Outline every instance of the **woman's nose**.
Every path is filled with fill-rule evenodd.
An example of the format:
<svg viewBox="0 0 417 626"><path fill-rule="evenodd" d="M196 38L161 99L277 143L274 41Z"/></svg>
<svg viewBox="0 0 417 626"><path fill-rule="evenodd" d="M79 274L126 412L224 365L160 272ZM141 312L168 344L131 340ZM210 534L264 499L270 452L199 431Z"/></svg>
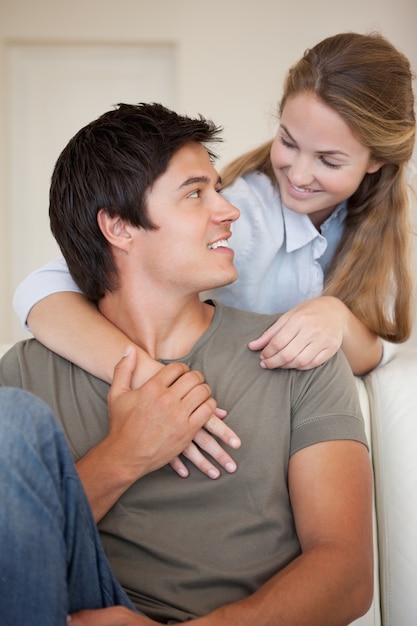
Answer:
<svg viewBox="0 0 417 626"><path fill-rule="evenodd" d="M314 179L313 168L312 164L310 159L301 156L297 156L293 161L289 169L288 176L291 182L297 186L302 187L311 184Z"/></svg>

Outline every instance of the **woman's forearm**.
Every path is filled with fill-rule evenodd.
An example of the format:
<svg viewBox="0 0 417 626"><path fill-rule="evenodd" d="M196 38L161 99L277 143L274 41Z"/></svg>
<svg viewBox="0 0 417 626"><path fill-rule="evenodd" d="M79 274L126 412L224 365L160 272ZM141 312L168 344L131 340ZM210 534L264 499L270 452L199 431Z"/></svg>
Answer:
<svg viewBox="0 0 417 626"><path fill-rule="evenodd" d="M381 338L373 332L362 322L345 306L346 322L341 347L349 363L354 374L359 376L364 375L377 367L382 358L383 352L383 347Z"/></svg>
<svg viewBox="0 0 417 626"><path fill-rule="evenodd" d="M114 367L126 350L132 343L127 336L111 323L98 311L97 307L82 295L74 292L59 292L48 296L37 303L31 310L28 317L28 325L36 339L53 351L99 378L109 383L112 381ZM136 346L138 359L134 383L136 387L144 382L163 366L154 360L144 351Z"/></svg>

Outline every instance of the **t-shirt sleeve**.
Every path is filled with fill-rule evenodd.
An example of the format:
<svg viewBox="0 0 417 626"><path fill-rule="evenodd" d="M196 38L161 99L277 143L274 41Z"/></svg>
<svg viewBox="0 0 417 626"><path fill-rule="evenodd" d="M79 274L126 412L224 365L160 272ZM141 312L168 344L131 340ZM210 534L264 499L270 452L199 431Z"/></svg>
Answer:
<svg viewBox="0 0 417 626"><path fill-rule="evenodd" d="M22 377L17 356L20 344L20 343L11 347L9 351L6 352L0 360L0 387L9 387L22 388L23 386Z"/></svg>
<svg viewBox="0 0 417 626"><path fill-rule="evenodd" d="M15 292L13 300L13 307L18 316L23 327L28 331L27 318L32 307L41 300L51 294L65 291L80 292L79 288L73 280L64 259L60 258L48 263L39 269L31 273L20 283Z"/></svg>
<svg viewBox="0 0 417 626"><path fill-rule="evenodd" d="M291 434L291 455L305 447L325 441L340 440L344 439L358 441L368 446L366 437L363 418L354 377L343 353L340 350L337 354L324 364L314 369L298 373L294 387Z"/></svg>

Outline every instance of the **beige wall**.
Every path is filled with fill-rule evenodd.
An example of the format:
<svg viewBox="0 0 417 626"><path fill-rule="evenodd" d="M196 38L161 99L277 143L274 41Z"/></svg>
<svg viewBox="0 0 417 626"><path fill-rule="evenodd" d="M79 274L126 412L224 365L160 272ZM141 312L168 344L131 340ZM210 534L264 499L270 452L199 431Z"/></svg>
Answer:
<svg viewBox="0 0 417 626"><path fill-rule="evenodd" d="M177 110L192 114L201 112L224 126L226 142L222 152L222 162L270 137L275 127L273 117L285 70L309 47L325 36L347 30L366 31L379 30L408 55L417 72L417 0L315 0L295 0L285 3L278 0L214 0L204 3L198 0L67 0L0 0L0 285L2 296L0 303L0 343L18 338L19 333L10 302L16 285L10 268L11 219L9 213L10 140L9 131L10 112L6 107L8 83L6 56L11 42L145 43L170 43L176 46L177 79L176 92ZM14 269L13 276L22 275L39 264L39 259L22 259L21 267ZM36 145L27 147L36 151ZM26 229L23 222L18 228Z"/></svg>

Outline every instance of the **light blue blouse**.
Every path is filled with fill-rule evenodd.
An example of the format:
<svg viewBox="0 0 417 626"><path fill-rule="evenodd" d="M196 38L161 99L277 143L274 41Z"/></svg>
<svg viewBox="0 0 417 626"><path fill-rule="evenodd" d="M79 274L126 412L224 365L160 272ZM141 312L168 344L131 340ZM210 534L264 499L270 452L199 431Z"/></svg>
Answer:
<svg viewBox="0 0 417 626"><path fill-rule="evenodd" d="M284 312L304 300L319 296L323 288L323 279L341 237L346 213L345 203L341 204L323 224L319 233L307 215L302 215L289 210L282 204L278 190L264 174L254 172L238 179L223 192L225 197L241 211L240 219L232 226L233 235L229 241L235 252L235 262L240 277L231 285L201 294L204 298L213 297L225 304L251 311L266 313ZM63 259L56 259L30 274L17 288L13 303L16 312L24 326L30 309L39 301L50 294L62 291L80 291L72 279Z"/></svg>
<svg viewBox="0 0 417 626"><path fill-rule="evenodd" d="M341 203L323 224L319 233L308 216L290 210L282 203L277 186L273 186L269 178L262 173L254 172L238 179L223 192L224 196L241 211L240 218L232 226L233 235L228 243L235 252L235 264L238 270L239 277L235 283L203 294L204 297L213 297L225 304L251 311L266 313L285 312L301 302L322 294L324 278L342 235L346 213L346 203Z"/></svg>

